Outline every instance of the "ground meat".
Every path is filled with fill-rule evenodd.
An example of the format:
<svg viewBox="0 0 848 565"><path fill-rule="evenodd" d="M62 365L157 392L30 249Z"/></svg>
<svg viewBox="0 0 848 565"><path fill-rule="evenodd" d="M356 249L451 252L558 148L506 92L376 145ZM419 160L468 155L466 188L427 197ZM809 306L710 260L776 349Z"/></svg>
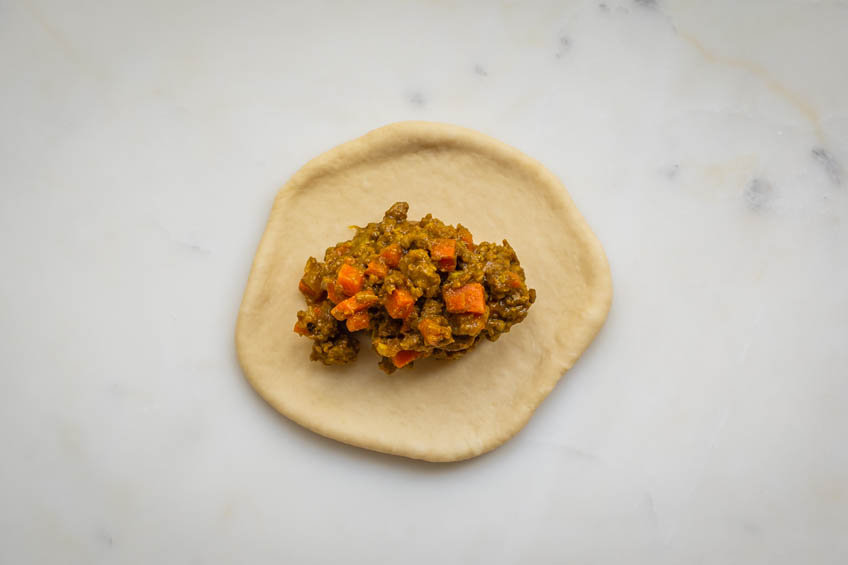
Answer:
<svg viewBox="0 0 848 565"><path fill-rule="evenodd" d="M416 287L422 291L423 295L428 298L434 298L439 292L441 283L441 279L436 267L432 261L428 252L422 249L415 249L408 252L400 261L399 267L401 272L411 282L412 286Z"/></svg>
<svg viewBox="0 0 848 565"><path fill-rule="evenodd" d="M380 357L379 366L388 373L428 356L448 360L455 359L467 352L483 337L493 341L525 318L535 298L535 289L527 289L523 270L514 251L506 240L502 245L485 242L475 245L469 230L460 224L454 227L428 215L417 222L407 220L408 203L398 202L386 211L382 221L358 228L354 237L327 249L322 263L310 256L298 286L307 304L306 309L298 312L294 331L313 340L311 358L332 366L352 362L359 352L359 343L353 334L358 331L368 331L374 349Z"/></svg>
<svg viewBox="0 0 848 565"><path fill-rule="evenodd" d="M314 341L310 358L314 361L321 361L325 364L330 365L340 365L349 363L356 359L360 348L359 342L351 335L346 333L338 336L330 340L318 341Z"/></svg>

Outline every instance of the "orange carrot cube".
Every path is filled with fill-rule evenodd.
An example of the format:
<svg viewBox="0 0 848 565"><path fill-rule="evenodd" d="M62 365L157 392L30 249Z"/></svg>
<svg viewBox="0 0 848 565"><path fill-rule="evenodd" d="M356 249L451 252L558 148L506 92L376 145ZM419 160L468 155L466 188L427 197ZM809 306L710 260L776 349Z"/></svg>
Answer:
<svg viewBox="0 0 848 565"><path fill-rule="evenodd" d="M346 299L337 304L330 312L333 317L340 321L349 318L356 313L366 309L377 302L378 298L373 294L363 292Z"/></svg>
<svg viewBox="0 0 848 565"><path fill-rule="evenodd" d="M388 267L394 268L398 266L400 258L401 258L402 250L399 244L394 243L384 248L380 253L380 256Z"/></svg>
<svg viewBox="0 0 848 565"><path fill-rule="evenodd" d="M370 315L366 309L352 314L346 321L346 326L349 331L354 332L368 328L370 323Z"/></svg>
<svg viewBox="0 0 848 565"><path fill-rule="evenodd" d="M399 319L405 319L410 315L414 307L415 299L406 289L395 289L387 299L385 305L386 310L392 318Z"/></svg>
<svg viewBox="0 0 848 565"><path fill-rule="evenodd" d="M384 261L377 260L373 260L369 262L369 263L365 271L365 275L372 275L376 276L380 278L384 278L388 273L388 268Z"/></svg>
<svg viewBox="0 0 848 565"><path fill-rule="evenodd" d="M433 245L430 250L430 254L432 259L437 262L439 266L439 270L446 271L451 271L455 269L456 265L456 239L438 239Z"/></svg>
<svg viewBox="0 0 848 565"><path fill-rule="evenodd" d="M337 304L344 300L345 296L338 290L334 281L329 281L327 284L327 292L328 298L332 303Z"/></svg>
<svg viewBox="0 0 848 565"><path fill-rule="evenodd" d="M456 289L444 289L443 294L447 312L452 313L464 313L468 312L472 313L481 314L485 313L485 294L483 286L478 283L470 283Z"/></svg>
<svg viewBox="0 0 848 565"><path fill-rule="evenodd" d="M465 302L465 311L470 313L481 314L485 313L486 302L485 299L485 292L483 286L478 283L470 283L461 288L464 288Z"/></svg>
<svg viewBox="0 0 848 565"><path fill-rule="evenodd" d="M423 354L419 352L410 350L402 350L393 356L392 359L393 364L397 367L400 368L421 357Z"/></svg>
<svg viewBox="0 0 848 565"><path fill-rule="evenodd" d="M339 271L337 279L338 284L346 295L351 296L359 292L362 288L364 276L361 270L349 264L343 264Z"/></svg>

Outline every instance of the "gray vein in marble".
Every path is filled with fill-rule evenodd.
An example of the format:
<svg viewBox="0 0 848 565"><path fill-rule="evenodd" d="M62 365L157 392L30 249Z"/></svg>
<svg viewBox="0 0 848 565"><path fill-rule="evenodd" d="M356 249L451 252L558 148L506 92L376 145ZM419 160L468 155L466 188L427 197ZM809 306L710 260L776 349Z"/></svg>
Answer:
<svg viewBox="0 0 848 565"><path fill-rule="evenodd" d="M569 37L564 32L560 32L558 36L558 48L554 56L558 59L562 58L565 54L571 47L571 41Z"/></svg>
<svg viewBox="0 0 848 565"><path fill-rule="evenodd" d="M659 531L659 518L657 513L653 496L649 491L644 491L645 500L648 516L655 531Z"/></svg>
<svg viewBox="0 0 848 565"><path fill-rule="evenodd" d="M663 172L663 176L664 176L669 180L673 180L677 177L680 168L678 164L673 164L665 169Z"/></svg>
<svg viewBox="0 0 848 565"><path fill-rule="evenodd" d="M743 196L750 210L755 211L760 211L767 207L773 198L774 194L774 189L771 183L766 179L760 177L756 177L750 181L743 191Z"/></svg>
<svg viewBox="0 0 848 565"><path fill-rule="evenodd" d="M113 547L114 543L113 536L107 531L102 529L97 531L96 535L96 539L104 546L109 548Z"/></svg>
<svg viewBox="0 0 848 565"><path fill-rule="evenodd" d="M409 103L415 106L422 107L426 104L426 99L424 95L421 91L415 91L410 94L408 98Z"/></svg>
<svg viewBox="0 0 848 565"><path fill-rule="evenodd" d="M813 156L821 165L824 169L832 183L837 186L841 185L842 175L842 170L839 163L829 151L821 147L815 147L811 152Z"/></svg>

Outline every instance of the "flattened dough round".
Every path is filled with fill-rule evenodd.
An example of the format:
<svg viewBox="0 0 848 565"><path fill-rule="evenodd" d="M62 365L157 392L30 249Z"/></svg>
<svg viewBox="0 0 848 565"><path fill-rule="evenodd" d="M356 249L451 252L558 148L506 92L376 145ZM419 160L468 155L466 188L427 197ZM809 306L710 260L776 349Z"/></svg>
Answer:
<svg viewBox="0 0 848 565"><path fill-rule="evenodd" d="M612 295L610 270L602 247L556 177L535 160L488 136L456 126L425 122L402 122L385 126L324 153L301 168L278 193L249 277L237 323L236 339L239 361L252 387L279 412L310 430L351 445L417 459L446 462L474 457L501 445L524 426L536 408L591 342L606 318ZM306 259L311 255L321 259L326 248L353 235L348 226L377 221L392 203L403 200L410 203L410 220L430 213L447 223L467 225L477 241L510 241L525 269L528 285L537 289L537 300L525 321L494 343L485 341L458 361L419 360L414 368L386 375L377 368L377 356L366 342L355 364L331 368L309 360L311 342L291 331L303 303L297 287Z"/></svg>

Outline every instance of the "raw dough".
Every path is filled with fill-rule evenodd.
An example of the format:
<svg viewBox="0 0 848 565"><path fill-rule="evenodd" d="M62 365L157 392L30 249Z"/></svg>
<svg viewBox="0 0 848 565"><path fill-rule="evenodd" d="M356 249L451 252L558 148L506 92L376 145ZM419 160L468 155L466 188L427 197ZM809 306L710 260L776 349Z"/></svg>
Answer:
<svg viewBox="0 0 848 565"><path fill-rule="evenodd" d="M613 290L605 252L559 181L538 162L496 140L462 127L426 122L402 122L385 126L331 150L308 163L279 191L254 261L238 317L236 340L239 360L252 387L282 414L317 433L358 447L429 461L455 461L477 456L504 443L524 426L535 409L591 342L606 318ZM323 257L325 248L352 235L343 226L373 222L392 202L409 201L411 219L429 212L448 223L464 223L479 241L509 240L520 258L530 286L537 289L537 300L525 321L493 343L485 342L463 358L455 362L421 361L411 370L386 375L376 367L374 354L366 347L352 366L332 367L309 361L309 343L291 330L302 301L297 286L307 256Z"/></svg>

